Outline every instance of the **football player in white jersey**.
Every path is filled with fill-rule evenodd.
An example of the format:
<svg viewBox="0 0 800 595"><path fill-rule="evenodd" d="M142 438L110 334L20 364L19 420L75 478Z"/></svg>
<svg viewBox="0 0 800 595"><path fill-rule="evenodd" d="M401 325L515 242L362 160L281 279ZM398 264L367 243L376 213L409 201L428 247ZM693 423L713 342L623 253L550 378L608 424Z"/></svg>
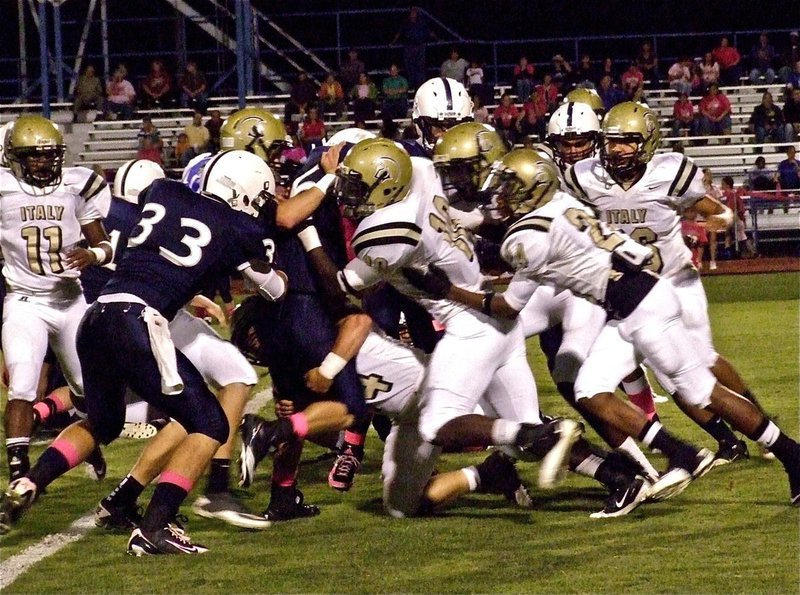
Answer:
<svg viewBox="0 0 800 595"><path fill-rule="evenodd" d="M705 216L709 225L724 229L732 222L732 212L708 194L702 182L703 174L690 158L677 153L655 154L660 138L658 120L652 111L634 102L626 102L613 107L603 120L601 156L576 163L567 174L567 183L575 196L593 207L606 224L621 230L652 250L653 257L649 268L672 282L680 301L683 320L701 349L701 359L722 383L733 391L754 400L745 383L730 363L716 352L712 342L707 302L699 275L691 261L691 255L682 238L679 213L690 207ZM587 364L607 386L628 369L633 356L611 329L607 329ZM736 437L717 415L687 407L685 412L719 442L716 465L747 457L746 445ZM664 379L665 389L674 390L668 379Z"/></svg>
<svg viewBox="0 0 800 595"><path fill-rule="evenodd" d="M578 371L605 319L602 309L574 296L570 291L558 291L548 286L540 286L519 314L519 321L526 338L538 335L555 383L560 393L575 407L574 384ZM490 129L480 124L470 123L457 126L445 133L435 147L434 164L443 181L444 188L453 192L452 200L459 196L476 197L476 202L489 202L487 221L492 220L496 227L506 216L492 202L487 190L479 191L489 177L492 162L505 154L500 138ZM573 449L570 459L570 469L596 479L611 489L609 504L601 514L605 516L619 516L631 510L647 491L648 485L646 481L637 480L634 472L627 477L611 473L620 461L617 456L608 456L582 439ZM642 467L645 475L654 481L658 474L633 440L590 418L592 424L610 445L626 453ZM575 106L575 112L584 114L599 128L595 114L584 105ZM613 503L625 501L620 508ZM626 494L627 498L620 498L620 494ZM590 145L597 144L589 138Z"/></svg>
<svg viewBox="0 0 800 595"><path fill-rule="evenodd" d="M635 360L647 359L653 368L673 382L677 399L720 415L748 437L771 449L783 464L789 478L792 505L800 503L800 445L785 434L752 403L726 388L717 381L701 357L700 349L681 317L681 304L672 283L644 269L654 254L648 248L597 220L590 209L568 194L556 191L556 173L546 160L531 151L525 168L508 156L503 160L506 175L498 176L496 192L518 219L509 229L502 247L502 255L516 270L515 277L502 296L470 292L449 282L439 284L438 293L501 317L515 317L537 285L543 283L566 289L604 306L609 315L608 325L616 326L621 336L634 346ZM584 366L579 373L575 387L576 396L591 412L626 434L664 452L670 459L670 468L652 488L664 497L675 495L711 466L713 457L710 452L697 450L669 435L658 422L649 421L639 410L624 405L612 392L615 386L600 386ZM432 271L427 276L443 281L442 271Z"/></svg>
<svg viewBox="0 0 800 595"><path fill-rule="evenodd" d="M62 135L50 121L38 115L27 115L17 119L7 136L5 148L9 169L0 168L0 245L5 261L3 271L8 291L4 301L2 337L4 356L10 379L5 419L6 448L11 481L25 474L29 468L28 447L34 421L33 407L45 352L49 344L56 355L72 392L79 397L83 396L82 377L75 344L77 328L87 307L79 280L79 270L91 265L101 265L113 258L113 250L102 224L110 199L110 191L101 176L84 167L63 167L65 147ZM77 245L84 236L91 247L83 249Z"/></svg>
<svg viewBox="0 0 800 595"><path fill-rule="evenodd" d="M497 321L448 300L436 299L412 286L401 272L404 267L425 267L430 261L446 269L459 286L476 292L484 286L471 241L465 231L450 218L448 202L430 160L410 157L401 147L385 139L370 139L355 145L337 170L334 191L350 216L361 220L351 245L358 258L350 262L339 276L344 288L353 294L384 280L422 305L445 327L445 333L434 349L422 390L419 429L424 439L451 452L469 446L503 445L545 456L538 481L547 488L557 482L572 445L581 433L576 422L569 420L541 423L535 384L527 362L521 328L514 322ZM496 419L472 413L482 396L500 416Z"/></svg>

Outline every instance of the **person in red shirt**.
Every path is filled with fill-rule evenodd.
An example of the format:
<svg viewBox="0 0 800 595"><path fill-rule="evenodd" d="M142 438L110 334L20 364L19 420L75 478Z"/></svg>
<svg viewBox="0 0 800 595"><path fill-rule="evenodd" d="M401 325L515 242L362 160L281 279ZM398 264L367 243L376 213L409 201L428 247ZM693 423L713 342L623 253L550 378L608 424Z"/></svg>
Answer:
<svg viewBox="0 0 800 595"><path fill-rule="evenodd" d="M746 207L743 198L746 190L741 187L734 190L734 182L732 176L724 176L721 181L722 201L735 215L735 221L733 226L727 230L725 240L725 250L732 255L732 246L735 239L739 253L745 258L754 257L756 254L752 242L748 237L746 233Z"/></svg>
<svg viewBox="0 0 800 595"><path fill-rule="evenodd" d="M516 88L518 100L523 101L530 96L533 89L535 66L528 62L527 56L522 56L517 65L514 66L513 76L512 80Z"/></svg>
<svg viewBox="0 0 800 595"><path fill-rule="evenodd" d="M512 101L509 94L506 91L501 97L500 104L495 108L492 119L497 130L509 143L513 144L515 140L516 123L520 113Z"/></svg>
<svg viewBox="0 0 800 595"><path fill-rule="evenodd" d="M521 139L534 135L538 137L539 143L544 139L547 122L548 104L543 86L539 85L524 104L516 122L516 127L518 134Z"/></svg>
<svg viewBox="0 0 800 595"><path fill-rule="evenodd" d="M738 86L740 83L740 64L741 57L737 49L730 45L727 37L721 37L720 46L713 50L712 54L719 66L720 73L719 80L722 85L729 86Z"/></svg>
<svg viewBox="0 0 800 595"><path fill-rule="evenodd" d="M551 113L557 109L559 92L557 86L553 81L552 77L549 73L544 75L542 84L537 86L537 90L541 87L541 92L547 103L547 112Z"/></svg>
<svg viewBox="0 0 800 595"><path fill-rule="evenodd" d="M703 135L729 135L731 131L731 106L727 97L719 91L719 87L716 83L712 83L709 87L708 93L704 96L699 105L700 119L700 130Z"/></svg>
<svg viewBox="0 0 800 595"><path fill-rule="evenodd" d="M325 137L326 131L324 122L319 117L319 111L317 107L311 107L305 120L299 130L298 135L307 154L316 146L320 146Z"/></svg>
<svg viewBox="0 0 800 595"><path fill-rule="evenodd" d="M685 136L695 136L697 132L697 126L694 106L686 93L681 93L673 108L672 137Z"/></svg>
<svg viewBox="0 0 800 595"><path fill-rule="evenodd" d="M631 62L629 68L621 75L620 80L624 91L629 100L632 100L638 89L642 87L644 78L642 71L637 66L636 62Z"/></svg>

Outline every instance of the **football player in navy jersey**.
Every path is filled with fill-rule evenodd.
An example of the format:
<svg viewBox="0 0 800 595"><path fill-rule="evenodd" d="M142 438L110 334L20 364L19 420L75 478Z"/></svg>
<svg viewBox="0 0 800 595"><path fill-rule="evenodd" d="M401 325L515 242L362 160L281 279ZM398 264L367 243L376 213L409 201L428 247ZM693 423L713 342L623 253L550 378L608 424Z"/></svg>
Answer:
<svg viewBox="0 0 800 595"><path fill-rule="evenodd" d="M88 455L98 442L107 443L119 436L124 420L124 391L129 387L181 424L188 433L167 463L139 528L132 533L128 548L130 554L201 553L208 549L194 543L171 523L182 502L220 444L228 438L228 424L223 411L196 368L173 345L166 324L208 278L236 268L255 281L261 294L276 300L286 291L285 275L256 263L265 256L275 230L278 205L272 198L274 179L264 160L242 151L231 151L215 156L205 169L199 195L177 182L158 179L140 197L141 216L128 240L127 249L114 274L84 318L78 335L78 350L86 378L88 418L65 429L28 474L9 485L0 505L0 530L7 530L33 502L37 493ZM280 218L302 221L317 205L296 200Z"/></svg>

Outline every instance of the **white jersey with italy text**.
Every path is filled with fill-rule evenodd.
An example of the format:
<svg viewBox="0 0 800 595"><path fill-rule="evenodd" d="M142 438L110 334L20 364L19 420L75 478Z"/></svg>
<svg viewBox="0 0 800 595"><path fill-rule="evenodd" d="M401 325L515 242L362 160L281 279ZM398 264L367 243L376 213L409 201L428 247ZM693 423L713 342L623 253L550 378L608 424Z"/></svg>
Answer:
<svg viewBox="0 0 800 595"><path fill-rule="evenodd" d="M616 250L646 255L648 250L623 234L612 230L594 217L591 209L566 193L558 192L550 202L521 218L510 227L501 246L501 256L514 267L516 274L505 294L509 296L520 296L520 303L509 303L512 307L521 309L526 302L523 296L524 292L518 292L515 286L527 279L543 284L552 286L559 290L568 289L574 294L599 304L604 304L607 285L611 276L620 274L613 269L611 254Z"/></svg>
<svg viewBox="0 0 800 595"><path fill-rule="evenodd" d="M446 271L449 278L456 286L472 291L479 291L484 284L470 234L450 217L449 205L431 161L423 158L412 157L413 171L410 193L404 200L377 211L360 222L352 241L352 248L360 259L401 292L418 301L437 320L444 324L454 314L464 311L467 307L448 300L435 300L409 283L401 272L404 267L424 268L431 262ZM350 263L347 268L352 269L355 263Z"/></svg>
<svg viewBox="0 0 800 595"><path fill-rule="evenodd" d="M81 226L102 218L107 214L111 196L107 183L101 176L84 167L64 167L61 184L45 195L16 178L9 169L0 168L0 246L5 259L3 274L10 291L31 296L58 298L59 294L72 295L80 288L78 270L66 268L66 257L82 238Z"/></svg>
<svg viewBox="0 0 800 595"><path fill-rule="evenodd" d="M571 192L594 208L602 222L621 230L640 243L650 246L653 251L653 258L649 269L664 276L670 277L681 271L692 267L691 253L683 241L680 222L682 211L692 206L707 193L702 181L702 173L690 158L677 153L656 154L648 164L642 177L626 191L613 180L597 158L587 159L576 163L567 173L567 183Z"/></svg>

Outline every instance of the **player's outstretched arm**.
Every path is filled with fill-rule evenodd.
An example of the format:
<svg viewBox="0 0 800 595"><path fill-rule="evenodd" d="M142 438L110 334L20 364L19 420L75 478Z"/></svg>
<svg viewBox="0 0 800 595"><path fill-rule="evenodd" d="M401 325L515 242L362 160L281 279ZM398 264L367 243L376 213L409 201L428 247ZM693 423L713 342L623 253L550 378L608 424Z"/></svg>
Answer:
<svg viewBox="0 0 800 595"><path fill-rule="evenodd" d="M693 210L706 218L706 226L709 231L721 232L730 227L733 223L733 211L713 197L706 195L693 205Z"/></svg>
<svg viewBox="0 0 800 595"><path fill-rule="evenodd" d="M359 312L348 315L339 321L337 338L331 350L319 366L310 370L305 376L307 387L316 393L325 394L330 389L336 376L358 352L372 329L372 320L367 314Z"/></svg>

